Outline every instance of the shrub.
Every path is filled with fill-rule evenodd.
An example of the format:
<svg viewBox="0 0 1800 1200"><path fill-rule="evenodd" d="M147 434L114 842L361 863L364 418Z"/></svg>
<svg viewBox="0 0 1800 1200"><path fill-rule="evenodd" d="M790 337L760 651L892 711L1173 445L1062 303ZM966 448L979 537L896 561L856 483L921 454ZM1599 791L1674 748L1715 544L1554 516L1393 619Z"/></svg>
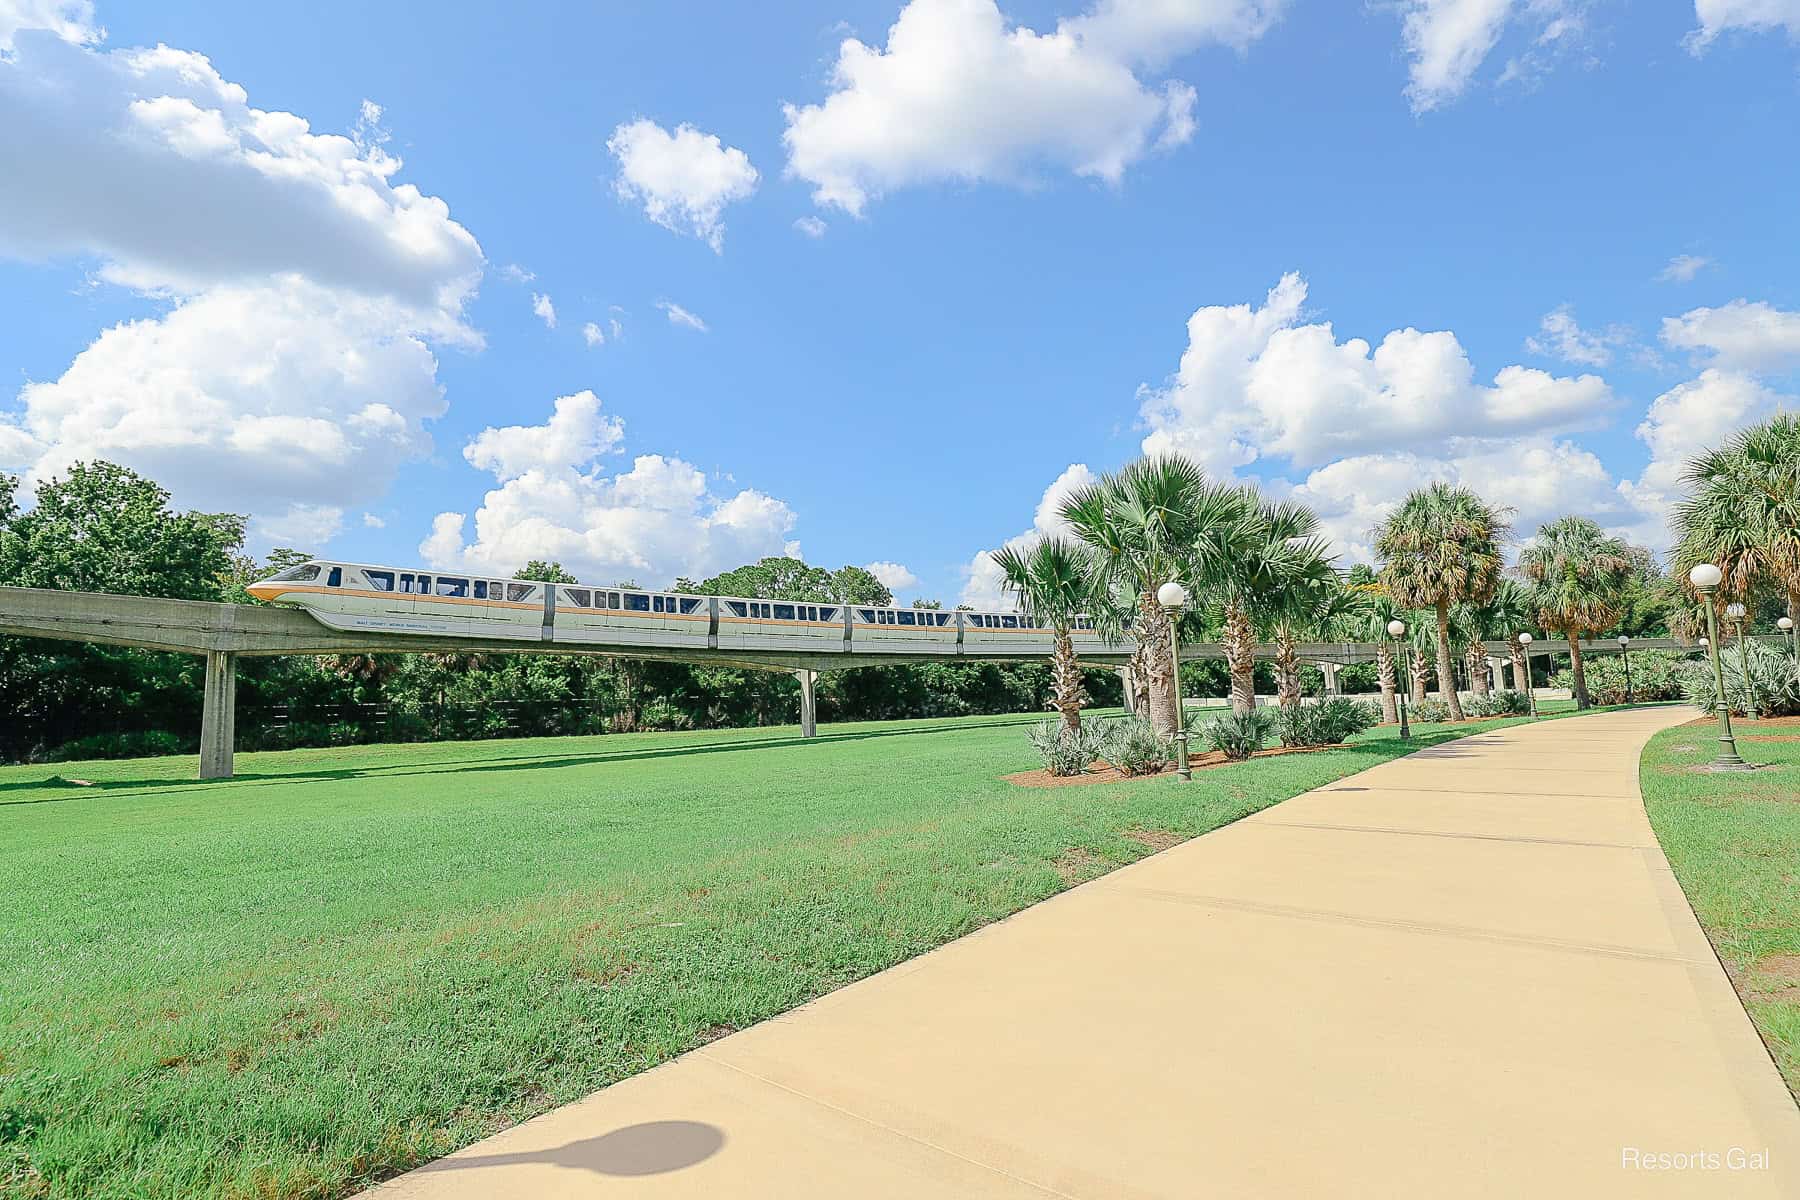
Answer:
<svg viewBox="0 0 1800 1200"><path fill-rule="evenodd" d="M52 749L45 757L46 761L60 762L96 759L118 759L182 754L190 748L184 738L166 731L153 730L96 734L72 740Z"/></svg>
<svg viewBox="0 0 1800 1200"><path fill-rule="evenodd" d="M1414 721L1430 723L1447 721L1450 715L1448 705L1443 699L1427 697L1426 699L1410 703L1410 718Z"/></svg>
<svg viewBox="0 0 1800 1200"><path fill-rule="evenodd" d="M1285 747L1312 747L1341 744L1350 736L1377 723L1380 714L1373 706L1338 696L1314 705L1301 705L1294 708L1281 710L1275 719L1275 731Z"/></svg>
<svg viewBox="0 0 1800 1200"><path fill-rule="evenodd" d="M1073 776L1082 774L1101 753L1105 732L1093 722L1084 723L1079 729L1070 730L1058 716L1027 729L1027 738L1040 755L1046 769L1054 776Z"/></svg>
<svg viewBox="0 0 1800 1200"><path fill-rule="evenodd" d="M1685 660L1679 655L1665 651L1632 651L1630 658L1630 694L1633 702L1649 702L1683 698L1682 669ZM1610 654L1585 659L1584 664L1590 698L1598 705L1624 704L1628 701L1623 656ZM1573 689L1572 671L1565 669L1557 671L1552 679L1552 687Z"/></svg>
<svg viewBox="0 0 1800 1200"><path fill-rule="evenodd" d="M1113 724L1107 729L1100 756L1123 774L1129 776L1156 774L1166 769L1173 757L1172 741L1158 734L1148 722L1137 718L1129 718Z"/></svg>
<svg viewBox="0 0 1800 1200"><path fill-rule="evenodd" d="M1222 716L1207 723L1200 730L1207 744L1234 760L1246 759L1260 750L1276 719L1263 709L1253 709L1245 713Z"/></svg>
<svg viewBox="0 0 1800 1200"><path fill-rule="evenodd" d="M1465 714L1472 717L1486 718L1529 715L1529 698L1522 692L1507 689L1492 692L1485 696L1470 694L1462 698Z"/></svg>
<svg viewBox="0 0 1800 1200"><path fill-rule="evenodd" d="M1796 680L1794 664L1790 655L1753 643L1748 648L1750 690L1760 717L1800 715L1800 681ZM1683 664L1679 676L1685 698L1708 716L1716 712L1717 696L1710 662L1703 658ZM1721 655L1726 695L1733 716L1746 713L1745 675L1740 654L1736 647L1727 647Z"/></svg>

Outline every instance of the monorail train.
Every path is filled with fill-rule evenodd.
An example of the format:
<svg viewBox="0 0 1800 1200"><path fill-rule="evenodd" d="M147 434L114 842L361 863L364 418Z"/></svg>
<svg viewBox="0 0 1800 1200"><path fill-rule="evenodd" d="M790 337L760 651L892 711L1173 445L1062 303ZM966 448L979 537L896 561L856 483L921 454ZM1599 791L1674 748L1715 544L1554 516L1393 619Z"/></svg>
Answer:
<svg viewBox="0 0 1800 1200"><path fill-rule="evenodd" d="M289 568L246 589L260 600L301 608L333 629L558 643L683 648L996 657L1046 655L1053 635L1017 612L954 611L775 600L490 578L455 572L313 560ZM1078 618L1072 635L1078 652L1125 653L1132 647L1103 640L1088 618Z"/></svg>

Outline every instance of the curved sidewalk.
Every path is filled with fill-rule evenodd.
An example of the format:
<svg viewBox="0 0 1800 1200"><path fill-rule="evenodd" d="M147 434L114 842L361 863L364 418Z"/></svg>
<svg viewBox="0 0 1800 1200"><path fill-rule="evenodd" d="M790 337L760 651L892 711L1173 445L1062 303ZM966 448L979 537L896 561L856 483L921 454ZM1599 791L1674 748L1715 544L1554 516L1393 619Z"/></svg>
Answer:
<svg viewBox="0 0 1800 1200"><path fill-rule="evenodd" d="M1649 736L1692 715L1665 708L1574 718L1477 734L1341 780L1073 890L968 937L499 1135L385 1185L382 1200L494 1197L1443 1197L1800 1196L1800 1115L1673 880L1643 812L1637 781L1639 751Z"/></svg>

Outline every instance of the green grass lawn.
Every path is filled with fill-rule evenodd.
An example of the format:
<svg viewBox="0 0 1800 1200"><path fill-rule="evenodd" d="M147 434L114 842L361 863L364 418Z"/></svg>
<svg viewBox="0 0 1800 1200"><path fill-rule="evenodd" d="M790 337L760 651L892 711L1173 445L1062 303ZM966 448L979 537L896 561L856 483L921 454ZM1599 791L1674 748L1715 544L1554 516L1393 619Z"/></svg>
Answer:
<svg viewBox="0 0 1800 1200"><path fill-rule="evenodd" d="M1017 789L997 777L1037 766L1018 717L827 726L815 741L781 728L240 754L236 780L196 783L192 758L0 768L0 1193L23 1196L340 1196L935 946L1151 851L1132 832L1189 837L1413 748L1505 722L1422 728L1410 745L1381 728L1336 751L1261 759L1202 772L1187 787L1166 779L1050 790Z"/></svg>
<svg viewBox="0 0 1800 1200"><path fill-rule="evenodd" d="M1751 762L1776 765L1749 775L1696 773L1690 769L1711 759L1718 749L1714 724L1681 726L1660 734L1647 747L1641 763L1641 782L1651 822L1679 881L1790 1086L1800 1097L1800 740L1761 740L1767 738L1800 739L1800 722L1734 722L1741 755Z"/></svg>

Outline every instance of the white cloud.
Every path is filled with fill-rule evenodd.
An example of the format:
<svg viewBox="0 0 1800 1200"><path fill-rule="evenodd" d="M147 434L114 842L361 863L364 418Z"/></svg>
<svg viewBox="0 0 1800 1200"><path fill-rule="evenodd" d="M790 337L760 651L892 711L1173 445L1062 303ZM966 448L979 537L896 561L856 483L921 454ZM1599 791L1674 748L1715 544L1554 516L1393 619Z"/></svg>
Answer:
<svg viewBox="0 0 1800 1200"><path fill-rule="evenodd" d="M499 274L510 282L523 284L535 281L536 277L535 273L515 263L510 263L500 268Z"/></svg>
<svg viewBox="0 0 1800 1200"><path fill-rule="evenodd" d="M98 41L104 34L94 24L94 10L91 0L0 0L0 56L13 52L15 35L21 32L39 31L48 33L68 43L79 45Z"/></svg>
<svg viewBox="0 0 1800 1200"><path fill-rule="evenodd" d="M689 233L706 241L717 252L722 252L724 229L721 218L726 205L751 197L760 177L743 150L724 146L718 137L682 123L672 134L651 120L641 118L616 128L606 145L620 165L615 190L625 200L641 204L650 220L677 233Z"/></svg>
<svg viewBox="0 0 1800 1200"><path fill-rule="evenodd" d="M425 423L445 411L433 354L420 338L406 334L390 302L358 299L291 277L263 287L222 286L180 302L164 315L121 323L102 333L56 381L28 383L22 390L22 426L39 448L25 480L29 486L66 471L72 462L104 458L132 467L164 483L183 504L290 520L291 514L363 503L385 493L400 464L430 452Z"/></svg>
<svg viewBox="0 0 1800 1200"><path fill-rule="evenodd" d="M362 514L362 523L367 528L380 530L386 527L386 521L382 517L370 512L366 512Z"/></svg>
<svg viewBox="0 0 1800 1200"><path fill-rule="evenodd" d="M1740 298L1718 308L1701 307L1662 321L1661 339L1672 348L1710 353L1714 365L1722 367L1754 371L1777 371L1800 365L1800 312L1780 310L1762 301L1752 303Z"/></svg>
<svg viewBox="0 0 1800 1200"><path fill-rule="evenodd" d="M784 502L749 488L726 497L711 493L701 472L681 459L652 454L637 456L629 471L607 476L598 459L619 445L624 432L618 420L605 414L591 391L559 399L546 425L483 430L464 450L470 464L492 472L499 486L487 492L474 518L475 541L465 542L466 514L439 513L419 549L431 565L508 573L530 558L555 559L590 582L610 582L626 577L657 587L680 575L703 576L765 556L789 552L794 515Z"/></svg>
<svg viewBox="0 0 1800 1200"><path fill-rule="evenodd" d="M1407 94L1414 113L1424 113L1453 102L1467 90L1475 75L1510 26L1526 26L1529 41L1526 50L1508 60L1498 79L1504 83L1532 84L1549 69L1555 58L1585 42L1587 0L1402 0L1402 45L1410 60Z"/></svg>
<svg viewBox="0 0 1800 1200"><path fill-rule="evenodd" d="M1695 379L1676 386L1654 399L1635 433L1649 449L1651 457L1637 483L1623 483L1621 490L1651 519L1665 518L1681 492L1680 478L1688 459L1705 449L1720 445L1737 429L1767 417L1785 404L1792 406L1795 398L1778 394L1747 374L1710 367Z"/></svg>
<svg viewBox="0 0 1800 1200"><path fill-rule="evenodd" d="M601 326L591 320L583 325L582 332L585 343L590 347L596 347L606 343L606 335Z"/></svg>
<svg viewBox="0 0 1800 1200"><path fill-rule="evenodd" d="M909 568L897 562L887 561L876 561L866 564L865 568L893 593L897 596L902 590L916 587L919 582L918 578Z"/></svg>
<svg viewBox="0 0 1800 1200"><path fill-rule="evenodd" d="M557 316L552 299L546 294L532 293L532 313L543 322L548 329L555 329L557 322Z"/></svg>
<svg viewBox="0 0 1800 1200"><path fill-rule="evenodd" d="M334 505L302 505L292 505L284 513L257 518L249 532L251 538L256 541L305 549L321 546L333 538L342 529L344 509Z"/></svg>
<svg viewBox="0 0 1800 1200"><path fill-rule="evenodd" d="M667 300L657 302L657 307L665 312L670 323L702 332L708 332L709 327L703 319L679 305Z"/></svg>
<svg viewBox="0 0 1800 1200"><path fill-rule="evenodd" d="M1151 431L1142 444L1145 452L1181 451L1216 473L1227 473L1269 456L1284 457L1301 468L1368 452L1441 446L1448 438L1543 434L1591 427L1615 405L1611 389L1599 376L1560 377L1514 364L1498 371L1491 385L1476 384L1472 364L1453 332L1390 331L1375 348L1358 337L1339 342L1330 323L1300 323L1308 289L1299 275L1289 273L1272 288L1259 309L1246 304L1202 307L1188 321L1189 343L1176 373L1162 389L1142 389L1141 415Z"/></svg>
<svg viewBox="0 0 1800 1200"><path fill-rule="evenodd" d="M1695 11L1699 26L1688 36L1687 43L1692 52L1699 53L1721 34L1731 30L1766 33L1782 30L1791 38L1800 40L1800 0L1695 0Z"/></svg>
<svg viewBox="0 0 1800 1200"><path fill-rule="evenodd" d="M1096 480L1097 476L1083 463L1069 465L1045 490L1035 510L1032 527L1005 541L1004 546L1023 548L1043 536L1069 535L1069 528L1060 515L1061 506L1071 492ZM1017 607L1017 601L1005 590L1003 574L994 561L991 549L977 552L964 571L967 578L959 601L978 609L993 610L1010 610Z"/></svg>
<svg viewBox="0 0 1800 1200"><path fill-rule="evenodd" d="M810 238L816 239L822 237L828 229L827 223L815 216L809 216L798 217L792 224L795 229Z"/></svg>
<svg viewBox="0 0 1800 1200"><path fill-rule="evenodd" d="M395 179L402 165L360 126L363 138L315 133L299 115L253 108L243 87L223 79L204 56L174 48L95 50L42 35L18 34L12 60L0 64L0 160L8 163L8 185L0 189L0 253L31 260L90 255L102 260L101 277L137 289L191 294L221 284L243 284L295 272L321 285L406 306L417 328L474 341L460 314L482 273L482 250L441 201Z"/></svg>
<svg viewBox="0 0 1800 1200"><path fill-rule="evenodd" d="M1546 314L1540 324L1541 337L1529 337L1524 345L1531 353L1555 357L1574 364L1597 367L1605 366L1611 361L1614 349L1629 340L1629 331L1617 326L1598 333L1585 330L1577 322L1570 305L1564 304Z"/></svg>
<svg viewBox="0 0 1800 1200"><path fill-rule="evenodd" d="M848 37L840 44L828 96L819 104L785 105L787 174L812 184L815 203L861 215L870 201L895 188L936 181L1030 183L1044 170L1064 170L1113 183L1148 152L1185 142L1194 130L1195 89L1181 81L1149 82L1138 74L1209 42L1244 48L1269 26L1282 6L1275 0L1157 0L1153 3L1105 0L1046 34L1010 24L993 0L910 0L889 30L884 49Z"/></svg>
<svg viewBox="0 0 1800 1200"><path fill-rule="evenodd" d="M1712 260L1704 256L1682 254L1672 258L1657 276L1659 281L1668 282L1690 282L1703 270L1712 265Z"/></svg>

